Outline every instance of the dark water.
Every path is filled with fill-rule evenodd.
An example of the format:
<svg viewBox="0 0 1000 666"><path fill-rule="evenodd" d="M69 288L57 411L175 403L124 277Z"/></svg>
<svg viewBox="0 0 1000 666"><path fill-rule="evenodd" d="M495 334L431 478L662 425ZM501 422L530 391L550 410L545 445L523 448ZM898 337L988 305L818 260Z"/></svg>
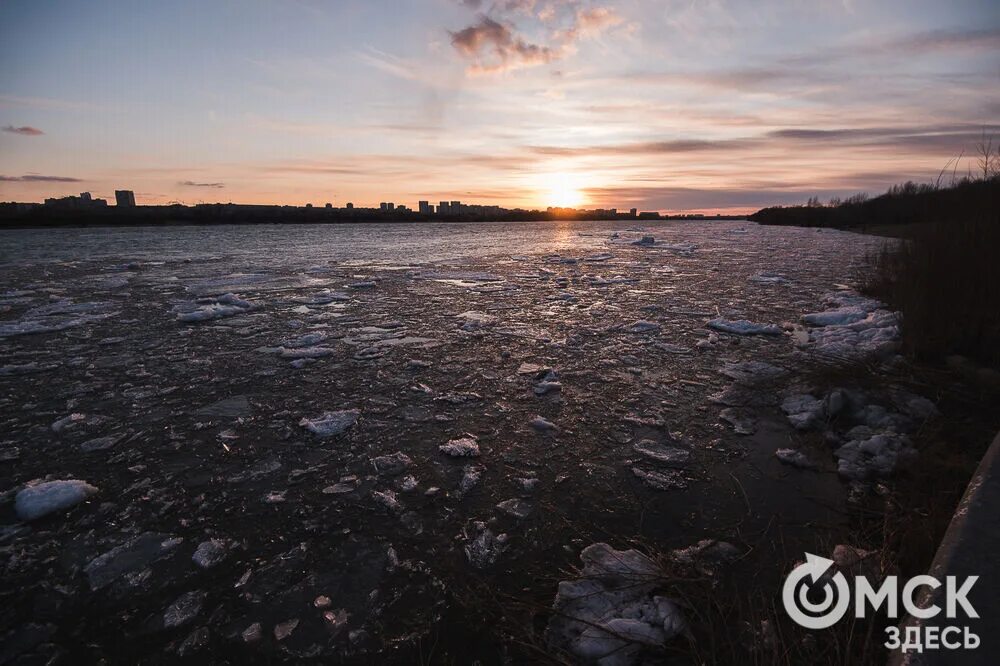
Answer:
<svg viewBox="0 0 1000 666"><path fill-rule="evenodd" d="M839 528L844 489L831 468L807 473L779 465L772 453L798 438L768 398L737 410L754 424L754 435L739 435L721 418L716 396L735 383L719 371L734 363L762 359L795 375L806 362L787 337L710 336L705 322L716 317L780 324L817 309L823 294L852 279L856 264L879 241L855 234L728 223L588 223L181 227L158 229L16 231L0 234L0 409L4 584L0 631L89 660L170 662L179 653L217 661L412 658L437 641L438 653L496 656L497 642L470 647L468 636L484 637L476 619L454 609L476 589L495 592L477 605L502 610L508 597L550 604L561 570L576 563L580 548L599 540L621 547L636 541L669 550L709 537L755 547L757 559L789 557L806 533ZM16 523L12 493L38 478L84 479L101 490L88 503L26 526ZM358 420L341 435L320 439L299 422L342 410L357 410ZM163 628L163 611L187 592L201 600L196 613L179 628ZM124 574L93 591L94 559L114 548ZM196 546L217 538L227 557L207 571L190 562ZM469 433L480 446L478 458L451 458L438 447ZM403 471L379 469L373 460L399 451L409 458ZM482 559L476 557L485 530L506 540ZM241 634L258 622L264 638L248 644ZM297 619L290 636L277 641L274 627ZM537 394L549 368L560 388ZM674 451L668 464L643 452L642 448ZM781 385L753 389L773 399ZM539 415L554 427L541 430L531 423Z"/></svg>

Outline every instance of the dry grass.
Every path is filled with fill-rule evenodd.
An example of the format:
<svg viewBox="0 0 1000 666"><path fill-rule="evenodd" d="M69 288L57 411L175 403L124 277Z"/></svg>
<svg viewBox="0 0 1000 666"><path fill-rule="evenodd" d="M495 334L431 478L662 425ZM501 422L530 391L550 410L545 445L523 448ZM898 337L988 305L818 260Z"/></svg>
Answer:
<svg viewBox="0 0 1000 666"><path fill-rule="evenodd" d="M915 231L911 240L887 243L869 258L868 269L862 276L862 291L882 300L902 314L904 350L919 358L939 359L949 354L961 354L989 366L1000 367L1000 216L995 215L967 222L929 225Z"/></svg>

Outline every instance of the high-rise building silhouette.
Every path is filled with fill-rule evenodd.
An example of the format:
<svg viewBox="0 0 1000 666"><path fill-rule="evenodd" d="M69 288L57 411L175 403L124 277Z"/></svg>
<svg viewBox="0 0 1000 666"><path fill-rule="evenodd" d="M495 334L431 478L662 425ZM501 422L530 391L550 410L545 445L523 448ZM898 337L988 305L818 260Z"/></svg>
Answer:
<svg viewBox="0 0 1000 666"><path fill-rule="evenodd" d="M136 203L135 199L134 192L130 190L116 190L115 195L116 205L119 207L135 207Z"/></svg>

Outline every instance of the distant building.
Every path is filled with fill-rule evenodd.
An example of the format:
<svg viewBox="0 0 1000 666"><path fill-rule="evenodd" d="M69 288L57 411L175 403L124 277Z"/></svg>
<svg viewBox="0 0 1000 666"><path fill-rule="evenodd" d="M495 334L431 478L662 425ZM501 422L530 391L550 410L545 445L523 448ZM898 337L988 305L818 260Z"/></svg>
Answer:
<svg viewBox="0 0 1000 666"><path fill-rule="evenodd" d="M349 210L353 210L354 206L354 204L350 202L348 202L345 207L345 208Z"/></svg>
<svg viewBox="0 0 1000 666"><path fill-rule="evenodd" d="M45 205L63 208L79 209L96 208L106 207L108 202L104 199L93 199L90 192L83 192L78 196L71 196L59 198L49 198L45 199Z"/></svg>
<svg viewBox="0 0 1000 666"><path fill-rule="evenodd" d="M419 213L422 214L433 214L433 208L428 201L419 201L418 205Z"/></svg>
<svg viewBox="0 0 1000 666"><path fill-rule="evenodd" d="M629 212L629 216L633 218L637 217L638 210L635 208L631 208Z"/></svg>
<svg viewBox="0 0 1000 666"><path fill-rule="evenodd" d="M136 203L135 199L134 192L130 190L116 190L115 193L116 205L119 207L135 207Z"/></svg>
<svg viewBox="0 0 1000 666"><path fill-rule="evenodd" d="M462 205L460 201L451 201L449 208L450 213L456 215L462 213Z"/></svg>
<svg viewBox="0 0 1000 666"><path fill-rule="evenodd" d="M440 201L438 208L438 214L442 215L446 215L450 213L450 205L448 201Z"/></svg>

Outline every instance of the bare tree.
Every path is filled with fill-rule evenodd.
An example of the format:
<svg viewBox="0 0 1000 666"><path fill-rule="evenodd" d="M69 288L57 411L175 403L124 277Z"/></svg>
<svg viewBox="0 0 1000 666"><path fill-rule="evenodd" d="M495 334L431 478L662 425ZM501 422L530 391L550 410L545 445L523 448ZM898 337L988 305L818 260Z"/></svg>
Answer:
<svg viewBox="0 0 1000 666"><path fill-rule="evenodd" d="M981 180L987 180L1000 172L1000 145L995 156L993 145L994 135L990 134L988 138L984 127L980 142L977 143L976 150L978 157L978 166L982 173Z"/></svg>

